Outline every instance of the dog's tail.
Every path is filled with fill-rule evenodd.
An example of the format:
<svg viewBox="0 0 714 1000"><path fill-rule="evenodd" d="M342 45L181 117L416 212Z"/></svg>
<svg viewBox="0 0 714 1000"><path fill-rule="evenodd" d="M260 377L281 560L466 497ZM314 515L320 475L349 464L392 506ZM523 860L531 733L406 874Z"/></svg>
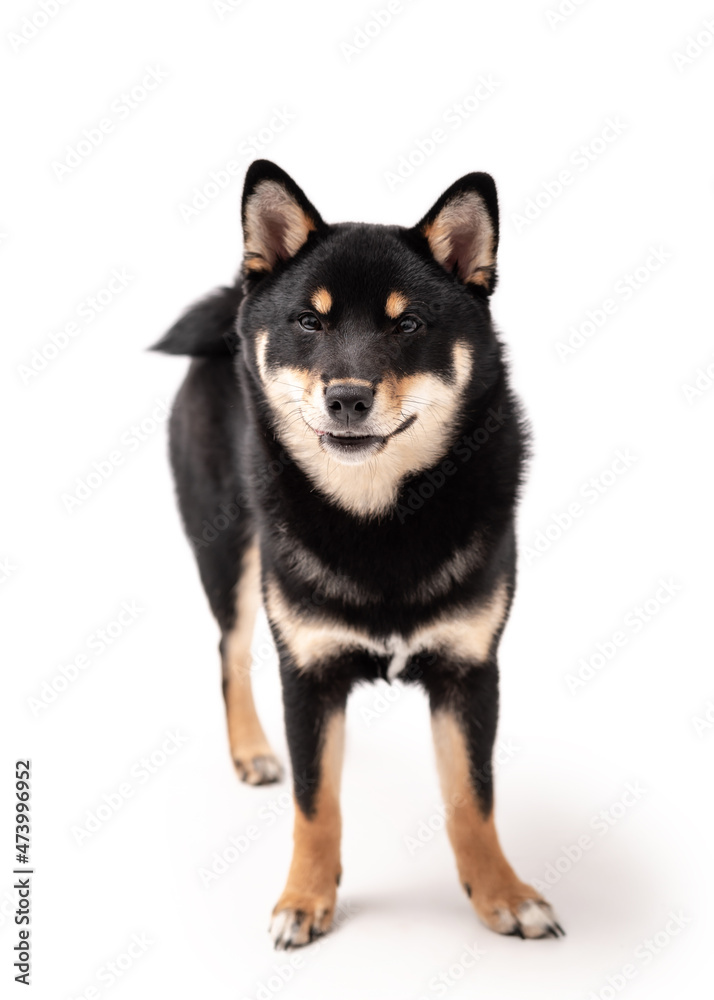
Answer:
<svg viewBox="0 0 714 1000"><path fill-rule="evenodd" d="M238 338L235 327L237 313L243 294L239 286L227 286L219 288L189 308L159 341L149 349L165 353L198 357L223 357L234 356L238 349Z"/></svg>

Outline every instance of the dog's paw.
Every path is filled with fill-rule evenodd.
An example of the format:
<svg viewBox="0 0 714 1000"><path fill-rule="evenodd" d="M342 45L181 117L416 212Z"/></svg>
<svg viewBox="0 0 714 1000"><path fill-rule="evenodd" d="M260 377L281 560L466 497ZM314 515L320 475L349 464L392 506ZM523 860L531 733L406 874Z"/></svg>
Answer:
<svg viewBox="0 0 714 1000"><path fill-rule="evenodd" d="M250 785L257 786L277 782L282 778L282 768L276 757L269 753L264 753L254 756L234 757L235 768L241 780Z"/></svg>
<svg viewBox="0 0 714 1000"><path fill-rule="evenodd" d="M322 905L312 903L303 909L294 907L278 909L273 913L270 926L270 933L276 949L289 949L303 946L312 942L317 938L326 933L332 923L333 906L326 904Z"/></svg>
<svg viewBox="0 0 714 1000"><path fill-rule="evenodd" d="M550 904L538 897L524 899L517 900L499 899L486 906L477 906L478 915L485 924L498 933L532 939L551 937L558 938L566 935L559 923Z"/></svg>

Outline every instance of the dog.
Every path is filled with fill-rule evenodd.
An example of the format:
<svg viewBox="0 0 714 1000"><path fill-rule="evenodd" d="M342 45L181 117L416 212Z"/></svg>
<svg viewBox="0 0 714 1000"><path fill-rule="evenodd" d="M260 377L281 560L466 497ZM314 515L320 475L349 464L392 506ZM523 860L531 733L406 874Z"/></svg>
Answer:
<svg viewBox="0 0 714 1000"><path fill-rule="evenodd" d="M346 701L355 684L380 678L420 684L428 694L440 784L451 813L447 825L460 881L478 916L492 931L527 938L559 937L564 933L548 902L515 874L501 850L494 822L491 756L498 715L498 647L513 598L516 570L514 516L528 453L527 429L490 315L499 233L497 191L491 175L471 172L449 187L415 227L326 222L290 176L270 161L257 160L247 170L242 200L243 262L238 278L188 309L154 349L193 358L170 417L170 454L180 510L208 599L221 631L220 651L231 755L241 779L254 786L279 780L281 771L256 714L250 683L251 637L261 598L278 652L295 802L294 851L284 891L273 911L271 932L276 948L303 946L330 928L341 873L339 792Z"/></svg>

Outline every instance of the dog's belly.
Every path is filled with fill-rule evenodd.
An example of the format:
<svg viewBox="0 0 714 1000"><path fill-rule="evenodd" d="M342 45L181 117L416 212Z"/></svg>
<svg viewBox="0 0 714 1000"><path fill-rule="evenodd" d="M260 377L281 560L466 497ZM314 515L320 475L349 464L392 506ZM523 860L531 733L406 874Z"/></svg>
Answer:
<svg viewBox="0 0 714 1000"><path fill-rule="evenodd" d="M468 608L459 608L442 614L406 634L394 633L386 637L379 637L334 618L324 618L303 609L291 606L285 599L274 579L268 579L266 590L266 608L269 619L287 648L296 667L302 671L327 669L347 653L360 652L388 661L386 676L391 680L399 676L414 656L429 653L440 655L452 662L469 664L487 662L495 639L501 631L508 611L509 595L506 580L501 580L488 597Z"/></svg>

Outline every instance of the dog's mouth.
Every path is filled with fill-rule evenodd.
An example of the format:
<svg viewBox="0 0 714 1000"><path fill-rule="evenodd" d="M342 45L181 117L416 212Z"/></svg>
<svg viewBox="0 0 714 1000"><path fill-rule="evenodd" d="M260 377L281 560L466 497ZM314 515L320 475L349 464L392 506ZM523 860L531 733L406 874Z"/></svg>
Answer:
<svg viewBox="0 0 714 1000"><path fill-rule="evenodd" d="M322 447L336 458L342 458L349 462L361 461L370 455L375 454L392 438L408 429L417 420L417 414L412 414L398 428L386 435L360 434L347 431L343 432L328 431L311 428L318 436Z"/></svg>
<svg viewBox="0 0 714 1000"><path fill-rule="evenodd" d="M324 431L317 431L318 435L324 443L350 449L357 449L375 444L383 444L387 438L383 436L371 435L340 434Z"/></svg>

